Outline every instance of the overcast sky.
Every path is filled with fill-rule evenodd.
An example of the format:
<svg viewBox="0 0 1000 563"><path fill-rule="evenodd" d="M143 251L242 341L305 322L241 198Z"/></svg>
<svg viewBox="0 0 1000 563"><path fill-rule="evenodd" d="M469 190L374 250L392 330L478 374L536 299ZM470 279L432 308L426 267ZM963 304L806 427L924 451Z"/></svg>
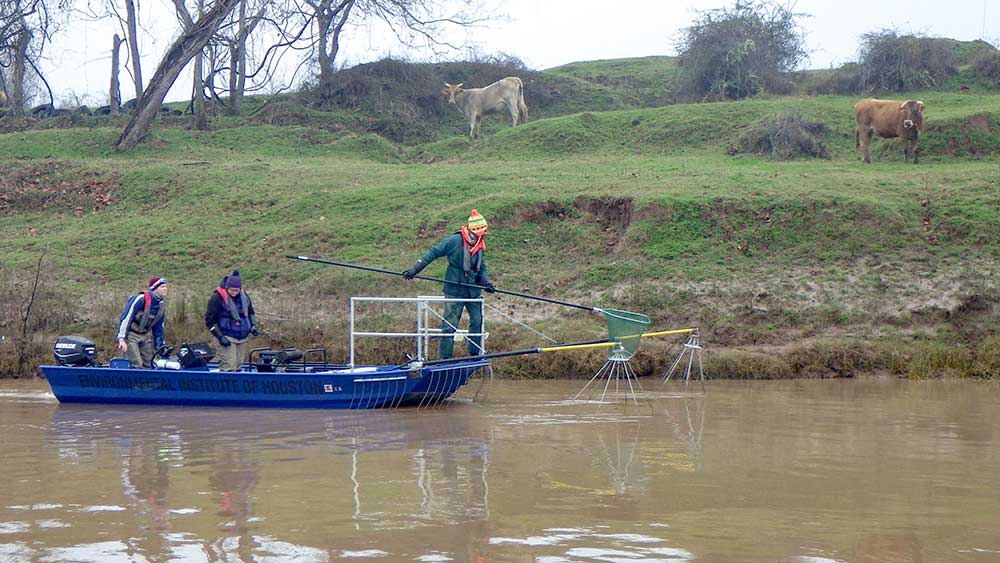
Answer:
<svg viewBox="0 0 1000 563"><path fill-rule="evenodd" d="M478 45L482 53L502 52L520 57L530 68L544 69L576 61L674 54L673 44L680 30L691 23L698 11L732 5L732 0L621 0L612 3L581 0L491 0L508 19L466 31L461 36ZM1000 42L1000 0L797 0L793 10L810 16L801 19L810 56L805 68L825 68L856 59L858 38L861 33L887 27L934 36L968 40L983 38L996 45ZM89 105L104 105L109 79L111 37L116 30L109 22L75 22L69 23L50 46L44 67L58 102L75 95ZM178 31L169 0L141 0L140 21L147 27L141 42L144 77L150 78L160 55ZM391 55L413 59L427 59L429 54L401 49L384 30L363 28L352 30L340 58L351 65ZM189 97L190 70L186 70L167 100ZM127 75L122 74L122 95L125 100L134 97Z"/></svg>

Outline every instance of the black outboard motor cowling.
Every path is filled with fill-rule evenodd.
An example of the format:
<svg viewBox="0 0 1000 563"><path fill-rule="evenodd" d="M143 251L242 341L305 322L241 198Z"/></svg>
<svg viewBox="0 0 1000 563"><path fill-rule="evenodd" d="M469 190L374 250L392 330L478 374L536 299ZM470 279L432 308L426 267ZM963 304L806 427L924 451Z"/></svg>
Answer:
<svg viewBox="0 0 1000 563"><path fill-rule="evenodd" d="M54 345L53 354L57 363L62 366L85 367L96 365L97 359L95 343L81 336L72 335L70 336L62 336L58 338Z"/></svg>

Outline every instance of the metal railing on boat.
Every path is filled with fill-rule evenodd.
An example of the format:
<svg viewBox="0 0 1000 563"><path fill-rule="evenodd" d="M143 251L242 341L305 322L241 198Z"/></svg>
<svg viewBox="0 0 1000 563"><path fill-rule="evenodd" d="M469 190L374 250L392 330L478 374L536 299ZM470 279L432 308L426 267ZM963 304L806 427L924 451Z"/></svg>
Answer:
<svg viewBox="0 0 1000 563"><path fill-rule="evenodd" d="M466 303L473 302L478 303L482 306L483 298L454 298L439 296L419 296L415 297L351 297L349 315L350 346L349 367L354 368L356 364L356 341L358 337L411 338L416 340L416 361L426 361L431 338L441 338L445 333L441 328L431 327L432 315L443 321L444 317L436 312L435 307L441 307L450 302ZM396 332L362 331L356 330L357 305L364 303L411 303L415 305L416 319L416 332ZM485 343L488 333L485 329L485 316L484 314L483 331L476 333L460 330L455 326L455 333L447 333L449 337L480 337L480 354L486 354Z"/></svg>

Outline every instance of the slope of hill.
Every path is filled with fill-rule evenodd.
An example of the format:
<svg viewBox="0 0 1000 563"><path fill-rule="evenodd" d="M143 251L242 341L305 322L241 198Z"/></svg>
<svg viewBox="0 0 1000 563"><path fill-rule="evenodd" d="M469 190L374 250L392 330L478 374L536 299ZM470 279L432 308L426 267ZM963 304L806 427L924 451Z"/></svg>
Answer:
<svg viewBox="0 0 1000 563"><path fill-rule="evenodd" d="M300 126L242 125L205 132L162 127L156 140L125 156L109 151L117 130L106 127L27 131L0 135L0 244L5 250L0 267L0 370L10 375L22 308L28 301L36 262L42 257L42 287L35 305L37 337L30 343L35 359L45 358L52 335L72 331L94 337L107 352L122 300L154 274L172 280L170 336L173 341L206 339L199 320L208 292L229 268L242 270L276 345L325 345L343 358L348 295L435 293L439 288L349 271L292 263L284 255L305 254L401 270L477 208L491 221L490 265L498 286L578 302L647 312L659 328L698 324L713 350L708 368L713 376L849 375L878 369L917 376L998 374L994 309L1000 297L1000 174L1000 96L921 91L929 113L921 166L903 165L896 142L879 142L873 166L862 166L853 155L852 97L797 97L582 113L539 119L471 143L459 136L416 146L398 146L376 135L311 126L309 112ZM829 125L832 159L785 162L726 155L726 147L763 117L792 110ZM564 341L601 335L599 318L502 297L503 311ZM591 372L592 355L506 363L509 374L581 376ZM533 335L502 321L491 327L493 350L534 343ZM639 369L648 374L669 360L662 343L650 343ZM618 76L582 78L592 71L562 68L569 78L611 88ZM372 358L395 361L405 350L400 343Z"/></svg>
<svg viewBox="0 0 1000 563"><path fill-rule="evenodd" d="M628 105L644 107L655 107L673 103L673 83L676 71L676 58L667 56L651 56L647 57L576 62L545 70L544 74L552 76L561 75L569 76L613 89Z"/></svg>

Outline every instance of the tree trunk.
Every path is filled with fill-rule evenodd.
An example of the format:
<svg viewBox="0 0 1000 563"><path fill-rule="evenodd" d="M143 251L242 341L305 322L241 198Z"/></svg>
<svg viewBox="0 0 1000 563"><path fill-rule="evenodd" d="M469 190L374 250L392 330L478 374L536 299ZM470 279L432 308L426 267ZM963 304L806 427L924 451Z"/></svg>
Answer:
<svg viewBox="0 0 1000 563"><path fill-rule="evenodd" d="M177 39L166 51L144 94L137 104L135 111L118 140L115 147L116 151L125 151L137 145L149 132L167 93L187 63L203 50L218 27L240 0L217 0L216 4Z"/></svg>
<svg viewBox="0 0 1000 563"><path fill-rule="evenodd" d="M321 9L316 11L316 17L318 29L317 49L319 73L319 80L321 85L328 84L332 78L333 70L332 63L327 48L328 41L332 20L332 16L327 9Z"/></svg>
<svg viewBox="0 0 1000 563"><path fill-rule="evenodd" d="M113 116L119 114L121 101L120 94L119 74L120 64L120 46L123 41L117 33L113 36L112 63L109 94L109 101L110 111Z"/></svg>
<svg viewBox="0 0 1000 563"><path fill-rule="evenodd" d="M27 66L27 52L32 36L25 22L19 31L14 44L14 51L12 65L11 90L8 94L12 112L18 116L23 116L26 102L25 82Z"/></svg>
<svg viewBox="0 0 1000 563"><path fill-rule="evenodd" d="M355 0L349 0L343 4L343 8L341 12L337 23L334 28L329 57L331 68L335 62L340 48L340 37L342 30L348 19Z"/></svg>
<svg viewBox="0 0 1000 563"><path fill-rule="evenodd" d="M192 126L197 130L203 131L208 129L206 110L206 106L204 96L204 77L203 70L204 52L199 52L194 58L192 103L193 107L193 121Z"/></svg>
<svg viewBox="0 0 1000 563"><path fill-rule="evenodd" d="M245 65L245 53L247 36L246 29L246 0L241 0L239 6L238 28L235 40L230 49L229 97L229 104L227 110L228 115L238 115L240 111L239 106L243 92Z"/></svg>
<svg viewBox="0 0 1000 563"><path fill-rule="evenodd" d="M133 0L125 0L127 13L127 24L128 42L131 55L136 96L137 101L142 98L144 92L137 35L137 16Z"/></svg>
<svg viewBox="0 0 1000 563"><path fill-rule="evenodd" d="M239 77L238 70L239 62L240 42L238 38L231 44L229 52L230 56L229 66L230 68L228 89L229 97L227 108L227 114L232 115L239 115L239 99L240 95L238 91L239 85Z"/></svg>
<svg viewBox="0 0 1000 563"><path fill-rule="evenodd" d="M0 107L6 107L8 99L7 97L8 87L6 76L4 72L4 67L0 65Z"/></svg>
<svg viewBox="0 0 1000 563"><path fill-rule="evenodd" d="M203 131L208 129L206 110L206 106L204 96L204 74L203 70L204 62L204 48L195 56L193 74L194 74L193 81L193 126L196 130ZM199 19L204 14L204 0L198 0L197 5Z"/></svg>

